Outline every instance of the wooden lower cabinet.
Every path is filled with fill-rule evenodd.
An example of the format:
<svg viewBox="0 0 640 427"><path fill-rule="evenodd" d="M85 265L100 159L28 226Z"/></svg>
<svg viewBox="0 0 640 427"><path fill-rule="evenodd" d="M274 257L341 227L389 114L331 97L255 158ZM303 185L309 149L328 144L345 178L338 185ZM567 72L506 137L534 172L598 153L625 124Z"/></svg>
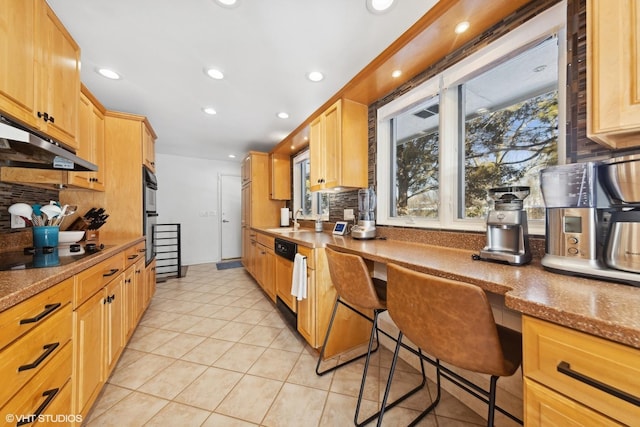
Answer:
<svg viewBox="0 0 640 427"><path fill-rule="evenodd" d="M98 396L105 378L104 357L104 313L103 294L100 290L87 301L74 311L74 327L73 342L74 346L73 365L73 413L85 415L89 412L90 407Z"/></svg>
<svg viewBox="0 0 640 427"><path fill-rule="evenodd" d="M106 378L111 373L125 344L126 335L125 331L126 321L126 303L124 297L124 274L120 274L117 279L113 280L110 284L105 287L103 298L103 304L105 309L104 318L105 350L105 356Z"/></svg>
<svg viewBox="0 0 640 427"><path fill-rule="evenodd" d="M280 256L275 256L275 282L276 294L294 313L297 312L297 301L291 294L291 288L293 273L293 262Z"/></svg>
<svg viewBox="0 0 640 427"><path fill-rule="evenodd" d="M636 399L640 399L640 350L528 316L523 316L523 364L525 380L525 425L636 425L640 419L640 406L617 396L616 390ZM560 424L553 424L554 419Z"/></svg>

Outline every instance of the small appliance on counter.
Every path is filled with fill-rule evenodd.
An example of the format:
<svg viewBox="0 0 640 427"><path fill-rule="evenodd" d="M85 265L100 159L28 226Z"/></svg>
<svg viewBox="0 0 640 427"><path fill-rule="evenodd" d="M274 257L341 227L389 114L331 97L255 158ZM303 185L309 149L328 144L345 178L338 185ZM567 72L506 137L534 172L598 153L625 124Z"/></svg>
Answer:
<svg viewBox="0 0 640 427"><path fill-rule="evenodd" d="M479 258L484 260L499 261L515 265L522 265L531 261L531 256L528 233L527 213L523 209L523 201L530 193L530 187L522 186L490 188L487 195L494 201L494 209L490 211L487 217L487 245L480 251Z"/></svg>
<svg viewBox="0 0 640 427"><path fill-rule="evenodd" d="M612 159L606 162L590 162L553 166L542 170L540 174L541 188L546 207L546 235L545 254L542 259L542 265L548 270L559 273L611 280L640 286L640 220L637 210L640 206L640 197L637 193L640 180L640 156L635 159L625 158Z"/></svg>
<svg viewBox="0 0 640 427"><path fill-rule="evenodd" d="M360 189L358 192L358 223L351 228L351 236L355 239L374 239L376 235L375 216L376 198L373 188L368 189Z"/></svg>

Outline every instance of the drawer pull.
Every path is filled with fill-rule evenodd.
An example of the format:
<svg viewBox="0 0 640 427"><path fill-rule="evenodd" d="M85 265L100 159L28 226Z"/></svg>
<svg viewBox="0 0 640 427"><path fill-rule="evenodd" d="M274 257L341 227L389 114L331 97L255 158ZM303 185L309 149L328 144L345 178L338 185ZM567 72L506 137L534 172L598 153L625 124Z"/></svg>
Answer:
<svg viewBox="0 0 640 427"><path fill-rule="evenodd" d="M18 369L18 372L33 369L40 365L59 345L59 342L48 344L43 347L44 352L32 363L20 366Z"/></svg>
<svg viewBox="0 0 640 427"><path fill-rule="evenodd" d="M640 406L640 399L630 394L582 374L574 370L572 370L569 363L562 361L557 366L557 371L597 389L618 398L628 402L636 406Z"/></svg>
<svg viewBox="0 0 640 427"><path fill-rule="evenodd" d="M39 406L34 414L29 416L21 417L17 423L18 427L23 425L32 423L38 420L39 417L59 392L59 387L54 389L48 390L42 393L42 396L46 398L44 402Z"/></svg>
<svg viewBox="0 0 640 427"><path fill-rule="evenodd" d="M140 255L136 254L132 254L134 255L130 255L128 258L128 260L132 260L138 257Z"/></svg>
<svg viewBox="0 0 640 427"><path fill-rule="evenodd" d="M44 310L40 313L34 317L20 320L20 325L25 324L38 322L61 306L61 303L57 303L53 304L48 304L44 306Z"/></svg>
<svg viewBox="0 0 640 427"><path fill-rule="evenodd" d="M116 268L114 269L110 269L109 273L107 273L103 274L103 277L108 277L112 276L118 272L120 270Z"/></svg>

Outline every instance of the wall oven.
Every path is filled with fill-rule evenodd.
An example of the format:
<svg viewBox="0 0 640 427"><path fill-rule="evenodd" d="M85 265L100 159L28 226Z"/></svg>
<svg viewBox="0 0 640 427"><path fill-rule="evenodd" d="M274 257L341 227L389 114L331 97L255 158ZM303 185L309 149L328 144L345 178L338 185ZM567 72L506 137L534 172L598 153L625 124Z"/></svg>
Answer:
<svg viewBox="0 0 640 427"><path fill-rule="evenodd" d="M158 216L156 202L157 180L155 175L143 165L142 169L143 177L143 207L144 211L143 220L144 224L143 229L146 240L146 249L145 254L146 260L146 264L148 264L155 258L154 239L154 230Z"/></svg>

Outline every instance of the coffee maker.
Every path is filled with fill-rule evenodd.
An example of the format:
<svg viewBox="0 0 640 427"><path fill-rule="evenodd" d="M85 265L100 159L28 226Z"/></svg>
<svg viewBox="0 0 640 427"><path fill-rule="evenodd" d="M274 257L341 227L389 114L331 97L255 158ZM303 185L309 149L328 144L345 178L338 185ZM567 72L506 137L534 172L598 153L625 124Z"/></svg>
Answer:
<svg viewBox="0 0 640 427"><path fill-rule="evenodd" d="M529 245L527 215L523 208L523 201L530 193L530 187L522 186L511 186L505 187L491 188L488 192L489 197L494 201L494 209L490 211L487 217L487 244L480 252L479 259L506 262L513 265L522 265L531 261L531 254Z"/></svg>
<svg viewBox="0 0 640 427"><path fill-rule="evenodd" d="M373 188L361 189L358 192L358 223L351 228L351 236L355 239L373 239L376 237L375 216L376 197Z"/></svg>
<svg viewBox="0 0 640 427"><path fill-rule="evenodd" d="M610 173L615 174L607 165L600 162L585 162L544 168L540 173L541 188L546 207L546 232L545 253L541 261L544 268L558 273L611 280L636 285L640 285L640 265L637 260L630 260L628 254L633 252L633 246L638 247L638 240L633 238L633 229L638 237L637 218L633 226L634 213L629 216L626 212L633 212L624 203L618 204L615 200L615 178L605 176ZM610 160L611 169L616 169L615 162ZM628 269L635 263L635 273ZM622 197L634 197L627 194Z"/></svg>

